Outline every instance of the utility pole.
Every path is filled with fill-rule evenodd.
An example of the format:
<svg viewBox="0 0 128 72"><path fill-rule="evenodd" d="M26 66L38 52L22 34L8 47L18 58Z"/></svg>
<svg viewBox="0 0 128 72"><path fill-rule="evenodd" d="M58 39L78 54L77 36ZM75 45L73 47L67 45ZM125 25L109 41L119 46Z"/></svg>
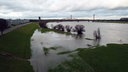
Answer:
<svg viewBox="0 0 128 72"><path fill-rule="evenodd" d="M93 22L95 19L95 14L93 14Z"/></svg>
<svg viewBox="0 0 128 72"><path fill-rule="evenodd" d="M70 15L71 20L72 19L72 15Z"/></svg>

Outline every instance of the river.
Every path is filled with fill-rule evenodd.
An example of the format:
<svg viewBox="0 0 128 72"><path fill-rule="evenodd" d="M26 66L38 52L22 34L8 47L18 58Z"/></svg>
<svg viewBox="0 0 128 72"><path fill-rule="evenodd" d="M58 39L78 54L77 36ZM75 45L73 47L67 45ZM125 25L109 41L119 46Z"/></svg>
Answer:
<svg viewBox="0 0 128 72"><path fill-rule="evenodd" d="M41 31L37 30L36 29L31 38L31 45L32 55L30 60L31 64L36 72L49 72L47 71L51 68L53 68L62 62L66 60L72 59L67 55L69 54L64 54L60 55L57 53L65 51L70 51L74 50L78 48L89 48L89 46L104 45L108 44L109 43L117 43L119 44L128 43L128 24L114 23L108 23L90 22L84 22L86 21L81 22L77 22L73 21L75 22L52 22L47 24L48 26L49 27L54 26L58 24L61 24L65 26L65 25L69 25L74 27L76 25L80 24L85 26L85 30L86 30L82 36L78 36L74 34L73 35L69 35L61 34L53 32L41 33ZM98 29L99 28L100 28L101 36L101 40L96 41L94 40L88 40L85 38L89 38L93 39L93 32ZM49 48L47 54L46 53L44 50L46 49L44 48ZM56 49L50 49L50 47L56 47Z"/></svg>

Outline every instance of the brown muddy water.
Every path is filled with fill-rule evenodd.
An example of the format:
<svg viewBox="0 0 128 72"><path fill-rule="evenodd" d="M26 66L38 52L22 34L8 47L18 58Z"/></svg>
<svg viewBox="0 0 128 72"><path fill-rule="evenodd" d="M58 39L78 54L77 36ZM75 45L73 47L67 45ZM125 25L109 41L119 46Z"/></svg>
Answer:
<svg viewBox="0 0 128 72"><path fill-rule="evenodd" d="M53 23L48 23L48 25L50 28L58 24L69 25L73 26L73 27L78 24L83 25L85 26L85 30L86 30L82 36L78 36L74 33L72 32L73 35L69 35L61 34L53 32L41 33L41 31L37 30L36 29L31 38L31 45L32 55L30 60L31 64L32 65L35 72L48 72L48 69L56 67L57 65L66 60L70 60L72 58L68 56L70 55L68 54L57 54L64 51L70 51L74 50L78 48L89 48L89 46L104 45L108 44L109 43L120 43L118 44L124 43L128 43L128 24L112 23L105 23L87 22L62 22L56 23L58 22L51 22ZM85 38L89 38L93 39L93 31L96 30L98 29L96 28L100 28L101 36L101 40L96 41L94 40L88 40ZM53 47L55 48L52 48Z"/></svg>

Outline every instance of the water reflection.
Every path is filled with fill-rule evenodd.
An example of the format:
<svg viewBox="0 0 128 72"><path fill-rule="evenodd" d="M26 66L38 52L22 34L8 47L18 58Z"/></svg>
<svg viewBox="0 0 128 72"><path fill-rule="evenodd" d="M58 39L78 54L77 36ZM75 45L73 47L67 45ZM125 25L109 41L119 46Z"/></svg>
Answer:
<svg viewBox="0 0 128 72"><path fill-rule="evenodd" d="M84 39L85 35L83 34L72 34L72 38L73 37L76 39Z"/></svg>
<svg viewBox="0 0 128 72"><path fill-rule="evenodd" d="M100 46L100 43L101 39L97 39L93 40L93 46Z"/></svg>

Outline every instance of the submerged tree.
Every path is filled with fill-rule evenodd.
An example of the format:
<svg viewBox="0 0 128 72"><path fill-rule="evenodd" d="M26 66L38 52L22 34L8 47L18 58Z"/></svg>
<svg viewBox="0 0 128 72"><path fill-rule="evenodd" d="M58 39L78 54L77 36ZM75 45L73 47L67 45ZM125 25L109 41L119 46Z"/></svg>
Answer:
<svg viewBox="0 0 128 72"><path fill-rule="evenodd" d="M60 30L60 31L64 31L64 26L60 24L55 26L54 25L53 29Z"/></svg>
<svg viewBox="0 0 128 72"><path fill-rule="evenodd" d="M47 22L43 21L39 22L40 27L43 28L49 28L47 26Z"/></svg>
<svg viewBox="0 0 128 72"><path fill-rule="evenodd" d="M41 21L41 17L39 17L39 26L42 28L48 28L47 25L47 21Z"/></svg>
<svg viewBox="0 0 128 72"><path fill-rule="evenodd" d="M98 27L97 31L94 31L93 34L96 40L99 39L101 39L100 30Z"/></svg>
<svg viewBox="0 0 128 72"><path fill-rule="evenodd" d="M83 34L83 32L85 32L84 26L82 25L76 25L74 29L75 32L77 32L77 34Z"/></svg>
<svg viewBox="0 0 128 72"><path fill-rule="evenodd" d="M65 26L65 27L67 31L67 32L71 32L72 27L68 25Z"/></svg>

